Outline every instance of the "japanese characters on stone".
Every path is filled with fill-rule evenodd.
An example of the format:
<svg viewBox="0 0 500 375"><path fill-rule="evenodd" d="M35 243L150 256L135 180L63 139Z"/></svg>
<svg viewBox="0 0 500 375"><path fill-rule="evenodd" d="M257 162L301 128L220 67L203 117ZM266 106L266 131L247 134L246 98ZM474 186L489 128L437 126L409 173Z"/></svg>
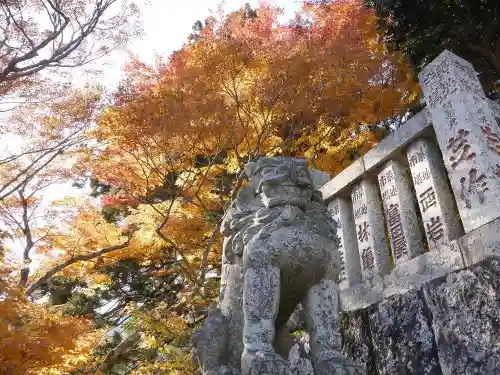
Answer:
<svg viewBox="0 0 500 375"><path fill-rule="evenodd" d="M355 232L355 228L351 202L339 197L330 202L328 206L333 218L337 223L337 235L339 239L339 249L341 265L341 270L339 276L339 288L342 290L361 282L361 275L360 260Z"/></svg>
<svg viewBox="0 0 500 375"><path fill-rule="evenodd" d="M329 206L329 210L333 218L337 223L337 235L339 239L339 243L338 248L340 255L341 268L339 275L339 285L347 281L347 277L346 268L344 239L342 233L342 229L339 216L339 206L338 202L332 202Z"/></svg>
<svg viewBox="0 0 500 375"><path fill-rule="evenodd" d="M486 97L476 73L469 63L446 50L419 74L419 78L445 164L465 230L468 232L481 226L500 216L500 145L499 128L489 101ZM423 177L414 176L416 186Z"/></svg>
<svg viewBox="0 0 500 375"><path fill-rule="evenodd" d="M416 223L417 219L412 200L412 194L405 175L404 168L398 163L394 161L389 161L378 175L379 184L383 202L387 227L393 256L396 263L404 262L422 253L423 249L420 231ZM424 158L421 154L415 154L410 162L414 165Z"/></svg>
<svg viewBox="0 0 500 375"><path fill-rule="evenodd" d="M398 204L390 204L386 216L391 243L393 249L393 253L396 260L398 260L404 256L408 255L408 251L404 235L400 212Z"/></svg>
<svg viewBox="0 0 500 375"><path fill-rule="evenodd" d="M378 190L376 185L372 182L368 180L363 180L354 187L351 194L354 216L355 230L355 234L359 252L360 265L362 270L363 280L367 280L372 279L377 276L381 276L390 272L389 254L385 240L385 230Z"/></svg>
<svg viewBox="0 0 500 375"><path fill-rule="evenodd" d="M407 157L413 180L413 184L425 231L429 248L435 250L458 236L460 232L460 226L449 186L448 186L443 165L440 156L432 142L426 139L419 139L410 144L407 150Z"/></svg>
<svg viewBox="0 0 500 375"><path fill-rule="evenodd" d="M368 222L368 210L367 203L365 202L365 194L361 184L354 188L351 196L353 204L354 215L355 223L356 237L361 258L361 264L363 271L369 271L375 269L375 262L370 243L370 226Z"/></svg>

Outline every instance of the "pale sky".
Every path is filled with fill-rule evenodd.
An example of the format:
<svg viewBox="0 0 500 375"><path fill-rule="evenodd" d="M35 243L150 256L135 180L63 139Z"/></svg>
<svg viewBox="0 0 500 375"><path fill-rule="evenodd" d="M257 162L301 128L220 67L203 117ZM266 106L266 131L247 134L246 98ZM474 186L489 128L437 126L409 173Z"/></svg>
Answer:
<svg viewBox="0 0 500 375"><path fill-rule="evenodd" d="M142 60L147 63L151 63L154 59L156 54L165 58L172 52L178 49L186 42L189 35L192 31L193 24L198 20L204 21L210 14L212 9L214 12L223 0L138 0L137 2L143 1L148 4L141 6L144 31L144 36L139 40L132 41L128 48ZM119 83L123 66L127 61L127 54L114 51L106 59L98 60L96 64L100 64L103 72L103 77L98 81L109 89L113 89ZM77 189L71 186L71 182L64 184L53 185L44 190L44 203L40 209L49 204L52 200L61 199L67 196L79 196L89 193L84 189ZM300 0L266 0L267 4L278 6L284 10L284 19L292 18L295 12L299 8ZM229 11L236 10L248 2L253 7L257 7L260 0L225 0L224 10ZM84 74L75 73L76 78L74 83L78 86L95 80L97 78ZM16 254L21 254L23 245L17 242L10 244ZM8 143L8 139L0 139L0 148L3 149ZM37 264L36 255L32 254L34 260L32 267ZM0 118L0 125L4 119Z"/></svg>
<svg viewBox="0 0 500 375"><path fill-rule="evenodd" d="M135 40L130 43L129 49L143 61L147 63L152 63L156 55L166 57L175 50L179 49L187 40L188 36L192 33L192 26L198 20L204 21L210 15L212 10L216 10L222 0L146 0L150 4L143 5L141 9L144 31L144 36L139 40ZM269 0L265 1L253 0L226 0L224 8L228 13L243 6L248 2L254 9L261 2L280 7L284 10L283 20L291 19L300 6L300 0ZM123 66L127 61L127 54L115 51L107 58L103 67L104 74L101 83L111 89L119 83ZM45 195L46 200L60 199L64 195L82 194L82 191L71 187L71 182L63 188L47 189ZM83 84L86 80L91 81L93 77L89 76L84 76L82 81L77 84ZM105 61L97 61L98 64Z"/></svg>
<svg viewBox="0 0 500 375"><path fill-rule="evenodd" d="M149 4L141 6L145 36L139 40L133 41L129 47L132 52L138 55L143 62L152 62L156 54L165 57L182 46L191 32L193 24L198 20L204 21L210 14L212 10L216 10L222 0L149 0ZM106 85L115 86L121 74L121 68L127 56L114 54L109 66L105 70L105 79ZM267 4L276 5L285 10L284 18L291 18L300 5L300 0L266 0ZM243 6L248 2L253 8L258 6L260 0L224 0L226 11L233 11Z"/></svg>

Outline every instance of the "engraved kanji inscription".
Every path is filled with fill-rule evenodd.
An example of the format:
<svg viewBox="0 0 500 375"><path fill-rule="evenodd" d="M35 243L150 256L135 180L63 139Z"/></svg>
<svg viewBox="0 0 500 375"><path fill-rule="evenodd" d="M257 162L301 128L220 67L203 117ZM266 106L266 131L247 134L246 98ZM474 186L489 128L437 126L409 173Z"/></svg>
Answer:
<svg viewBox="0 0 500 375"><path fill-rule="evenodd" d="M359 187L353 191L352 196L352 201L355 202L363 198L364 196L363 188Z"/></svg>
<svg viewBox="0 0 500 375"><path fill-rule="evenodd" d="M390 204L387 213L387 219L391 242L392 242L394 254L395 258L398 259L407 254L407 250L406 243L404 236L403 228L398 204Z"/></svg>
<svg viewBox="0 0 500 375"><path fill-rule="evenodd" d="M437 217L432 217L430 218L430 222L426 223L427 232L429 240L435 242L444 237L444 232L443 225L439 216L435 216Z"/></svg>
<svg viewBox="0 0 500 375"><path fill-rule="evenodd" d="M449 81L451 77L450 72L450 65L448 61L443 61L433 67L424 77L421 77L423 85L426 87L428 92L426 96L426 101L428 106L434 107L441 101L458 88L451 85L445 85L441 84L441 80L445 80Z"/></svg>
<svg viewBox="0 0 500 375"><path fill-rule="evenodd" d="M361 254L362 261L362 265L364 270L369 270L373 269L375 265L374 262L374 258L373 253L370 247L369 247L362 249Z"/></svg>
<svg viewBox="0 0 500 375"><path fill-rule="evenodd" d="M387 183L392 183L394 180L394 174L392 170L390 170L385 174L387 181Z"/></svg>
<svg viewBox="0 0 500 375"><path fill-rule="evenodd" d="M460 180L461 185L460 198L464 201L467 208L472 208L472 198L476 195L480 204L483 204L485 200L485 194L489 189L486 175L483 173L478 175L478 171L474 168L469 171L468 177L462 177Z"/></svg>
<svg viewBox="0 0 500 375"><path fill-rule="evenodd" d="M463 161L470 161L474 159L476 155L476 153L472 151L472 148L467 138L469 134L469 130L459 129L458 134L454 137L450 138L448 142L447 149L450 153L449 161L450 159L452 169L454 169Z"/></svg>
<svg viewBox="0 0 500 375"><path fill-rule="evenodd" d="M446 121L448 124L450 129L457 125L457 120L454 114L452 105L453 104L449 101L442 104L442 109L445 116Z"/></svg>
<svg viewBox="0 0 500 375"><path fill-rule="evenodd" d="M442 61L438 64L433 66L431 70L426 73L424 77L421 77L421 81L428 91L426 98L427 105L431 107L435 107L451 94L459 90L463 92L472 93L476 95L484 96L484 92L477 82L476 73L470 68L462 65L458 62L447 59Z"/></svg>
<svg viewBox="0 0 500 375"><path fill-rule="evenodd" d="M397 192L396 187L392 187L382 192L382 197L384 201L393 197L397 196Z"/></svg>
<svg viewBox="0 0 500 375"><path fill-rule="evenodd" d="M419 185L423 183L425 181L431 178L431 176L430 172L428 168L427 167L424 171L416 173L413 178L414 182L415 185Z"/></svg>
<svg viewBox="0 0 500 375"><path fill-rule="evenodd" d="M368 235L369 235L368 231L369 225L367 222L363 222L363 224L358 225L358 230L357 232L358 240L362 243L366 241L368 241Z"/></svg>
<svg viewBox="0 0 500 375"><path fill-rule="evenodd" d="M419 195L419 201L421 206L422 212L426 212L430 207L436 206L437 202L435 193L433 187L431 187Z"/></svg>
<svg viewBox="0 0 500 375"><path fill-rule="evenodd" d="M333 216L337 216L339 213L339 208L338 204L335 204L330 207L330 210Z"/></svg>
<svg viewBox="0 0 500 375"><path fill-rule="evenodd" d="M339 276L339 281L346 281L347 279L346 267L344 253L341 249L343 249L343 245L341 241L339 244L340 264L341 266Z"/></svg>
<svg viewBox="0 0 500 375"><path fill-rule="evenodd" d="M410 168L411 167L413 167L419 163L425 160L425 154L423 149L421 148L418 150L410 156L409 161Z"/></svg>
<svg viewBox="0 0 500 375"><path fill-rule="evenodd" d="M488 148L492 150L498 155L500 155L500 136L492 131L491 127L487 126L481 126L482 131L485 137L486 137Z"/></svg>
<svg viewBox="0 0 500 375"><path fill-rule="evenodd" d="M379 176L379 184L382 189L385 185L386 185L387 181L385 174L383 174Z"/></svg>
<svg viewBox="0 0 500 375"><path fill-rule="evenodd" d="M368 213L368 210L366 204L363 204L362 206L358 208L354 211L354 215L355 219L359 219L360 218L364 215Z"/></svg>

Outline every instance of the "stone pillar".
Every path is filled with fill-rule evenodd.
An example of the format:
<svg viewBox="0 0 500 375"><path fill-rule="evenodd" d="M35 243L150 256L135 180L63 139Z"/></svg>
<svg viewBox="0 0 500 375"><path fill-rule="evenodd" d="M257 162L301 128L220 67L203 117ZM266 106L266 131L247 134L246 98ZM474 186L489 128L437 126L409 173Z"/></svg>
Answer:
<svg viewBox="0 0 500 375"><path fill-rule="evenodd" d="M351 195L353 206L357 239L363 280L371 280L377 277L387 274L391 271L391 265L389 257L389 252L387 247L383 215L377 185L370 181L365 179L353 187Z"/></svg>
<svg viewBox="0 0 500 375"><path fill-rule="evenodd" d="M486 97L475 72L471 64L448 51L444 51L419 74L419 78L444 160L451 183L465 231L469 232L487 223L500 216L500 133L489 101Z"/></svg>
<svg viewBox="0 0 500 375"><path fill-rule="evenodd" d="M422 235L420 231L412 197L412 192L408 183L404 168L397 161L389 161L378 175L379 185L381 191L384 208L387 227L389 234L393 257L396 264L405 262L423 253Z"/></svg>
<svg viewBox="0 0 500 375"><path fill-rule="evenodd" d="M342 266L339 278L339 287L341 291L361 282L361 269L358 248L358 244L356 238L356 230L353 217L352 206L344 198L336 197L328 206L333 218L337 223L337 235L340 239L339 246L341 257Z"/></svg>
<svg viewBox="0 0 500 375"><path fill-rule="evenodd" d="M462 234L462 230L455 205L446 178L445 173L440 156L432 142L425 139L420 139L413 142L407 149L407 156L413 180L414 187L416 194L427 238L428 244L430 249L435 250L441 246L449 244L451 240L458 238Z"/></svg>

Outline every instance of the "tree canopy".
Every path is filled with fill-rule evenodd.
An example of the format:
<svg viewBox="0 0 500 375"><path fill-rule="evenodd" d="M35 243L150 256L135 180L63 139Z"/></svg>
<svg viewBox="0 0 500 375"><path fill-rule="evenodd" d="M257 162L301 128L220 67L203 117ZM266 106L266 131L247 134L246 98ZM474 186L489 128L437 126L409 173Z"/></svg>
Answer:
<svg viewBox="0 0 500 375"><path fill-rule="evenodd" d="M366 4L376 9L389 47L400 51L409 58L414 67L418 71L435 58L444 49L448 49L470 62L480 74L479 77L486 88L491 89L497 87L496 83L500 78L500 2L493 0L474 1L470 0L419 0L415 1L393 0L366 0Z"/></svg>

